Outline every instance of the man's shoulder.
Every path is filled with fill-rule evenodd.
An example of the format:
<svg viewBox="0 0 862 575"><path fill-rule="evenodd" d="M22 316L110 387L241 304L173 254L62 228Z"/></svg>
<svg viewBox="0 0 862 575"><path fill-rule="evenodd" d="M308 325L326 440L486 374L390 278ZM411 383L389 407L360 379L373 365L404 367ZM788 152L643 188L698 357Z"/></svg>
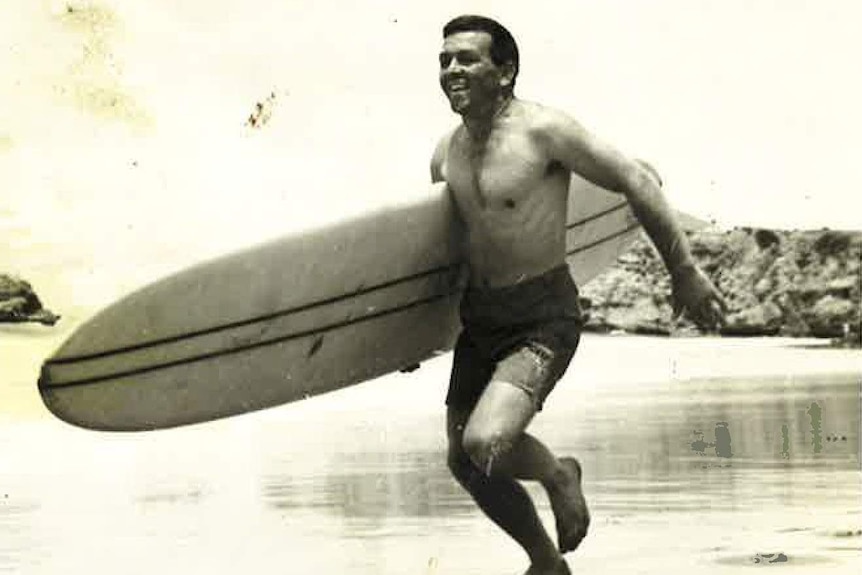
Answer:
<svg viewBox="0 0 862 575"><path fill-rule="evenodd" d="M568 112L558 108L530 101L521 101L519 114L521 118L523 130L529 134L533 140L543 147L557 148L561 142L566 142L570 145L582 141L587 137L586 132L578 121Z"/></svg>
<svg viewBox="0 0 862 575"><path fill-rule="evenodd" d="M461 128L460 124L451 128L446 131L442 135L437 141L434 154L436 156L445 156L451 142Z"/></svg>
<svg viewBox="0 0 862 575"><path fill-rule="evenodd" d="M438 140L435 147L433 155L433 161L440 162L445 161L449 151L452 141L458 138L458 137L463 130L463 125L457 125L446 131Z"/></svg>
<svg viewBox="0 0 862 575"><path fill-rule="evenodd" d="M432 181L441 181L445 179L445 166L451 142L453 138L460 128L460 126L456 126L446 132L438 141L434 149L432 156L431 165Z"/></svg>
<svg viewBox="0 0 862 575"><path fill-rule="evenodd" d="M519 100L519 115L531 131L540 132L547 131L551 131L563 128L575 122L573 116L567 112L555 107L531 101L523 100Z"/></svg>
<svg viewBox="0 0 862 575"><path fill-rule="evenodd" d="M438 140L438 146L447 145L454 138L464 129L463 124L459 124L448 128Z"/></svg>

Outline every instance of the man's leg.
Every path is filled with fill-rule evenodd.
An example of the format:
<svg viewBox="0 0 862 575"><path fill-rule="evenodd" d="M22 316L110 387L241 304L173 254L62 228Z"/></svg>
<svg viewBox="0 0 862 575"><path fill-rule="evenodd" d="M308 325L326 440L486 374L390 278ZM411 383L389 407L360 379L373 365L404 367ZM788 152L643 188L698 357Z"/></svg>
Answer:
<svg viewBox="0 0 862 575"><path fill-rule="evenodd" d="M564 553L575 549L585 536L589 523L589 515L580 485L581 479L580 465L572 458L557 459L545 445L524 431L536 413L536 399L521 387L504 381L492 380L485 390L467 422L464 432L463 447L474 465L487 476L540 481L547 491L555 517L560 551ZM502 375L506 374L506 368L497 371Z"/></svg>
<svg viewBox="0 0 862 575"><path fill-rule="evenodd" d="M447 416L447 429L449 441L448 465L456 479L472 496L482 511L516 541L527 552L532 564L530 573L543 573L564 575L569 572L559 553L544 528L533 504L525 489L514 478L502 473L487 474L475 465L464 448L463 433L469 417L469 410L448 407Z"/></svg>

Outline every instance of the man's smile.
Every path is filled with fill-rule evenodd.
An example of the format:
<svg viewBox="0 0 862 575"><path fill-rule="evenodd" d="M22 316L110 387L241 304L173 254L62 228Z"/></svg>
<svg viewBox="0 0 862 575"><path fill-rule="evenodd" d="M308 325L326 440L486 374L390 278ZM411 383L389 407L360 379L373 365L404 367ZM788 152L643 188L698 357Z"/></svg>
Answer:
<svg viewBox="0 0 862 575"><path fill-rule="evenodd" d="M466 80L462 79L455 79L447 82L446 87L448 92L453 94L462 92L466 92L468 89L468 84Z"/></svg>

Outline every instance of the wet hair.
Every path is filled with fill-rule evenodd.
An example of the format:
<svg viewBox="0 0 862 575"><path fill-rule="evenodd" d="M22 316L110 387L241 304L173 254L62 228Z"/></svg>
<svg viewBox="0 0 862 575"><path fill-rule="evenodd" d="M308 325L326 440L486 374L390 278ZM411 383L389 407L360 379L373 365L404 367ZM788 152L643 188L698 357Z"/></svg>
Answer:
<svg viewBox="0 0 862 575"><path fill-rule="evenodd" d="M519 51L515 39L505 27L495 20L480 15L462 15L451 20L443 28L443 38L459 32L485 32L489 34L492 40L490 54L493 62L498 66L509 63L513 68L513 74L512 81L509 87L510 91L514 88L519 69Z"/></svg>

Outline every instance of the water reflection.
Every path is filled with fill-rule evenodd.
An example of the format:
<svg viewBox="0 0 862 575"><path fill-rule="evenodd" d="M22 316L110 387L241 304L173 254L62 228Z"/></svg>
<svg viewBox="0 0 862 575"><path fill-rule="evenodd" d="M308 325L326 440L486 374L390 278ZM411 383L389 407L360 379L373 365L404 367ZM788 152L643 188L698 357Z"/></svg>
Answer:
<svg viewBox="0 0 862 575"><path fill-rule="evenodd" d="M727 422L717 422L714 433L714 441L709 442L705 442L703 432L697 429L693 432L696 437L695 441L690 444L692 451L702 456L708 455L706 449L714 449L714 453L718 457L728 458L732 457L731 438Z"/></svg>
<svg viewBox="0 0 862 575"><path fill-rule="evenodd" d="M814 453L820 453L822 450L822 443L821 424L822 410L817 402L812 402L807 411L811 421L812 442Z"/></svg>
<svg viewBox="0 0 862 575"><path fill-rule="evenodd" d="M0 573L20 573L35 551L40 552L45 545L33 535L28 519L35 514L40 512L41 506L35 501L22 498L13 493L4 492L8 486L0 484L0 512Z"/></svg>
<svg viewBox="0 0 862 575"><path fill-rule="evenodd" d="M524 571L521 553L484 518L446 469L444 418L436 387L424 396L393 399L392 391L394 387L368 385L360 408L335 393L330 399L225 423L153 435L117 436L73 433L59 425L14 429L0 438L0 573L116 573L243 572L338 573L344 575L399 575L406 573L481 575ZM585 488L596 526L572 565L585 572L662 572L669 561L695 567L694 573L722 573L740 566L776 566L769 560L786 557L785 565L849 567L862 550L862 491L859 461L859 376L849 375L615 383L585 391L576 379L561 383L533 428L557 453L579 456L585 471ZM542 517L552 529L550 508L540 488L530 485ZM5 455L26 436L27 453ZM639 554L620 554L620 541Z"/></svg>
<svg viewBox="0 0 862 575"><path fill-rule="evenodd" d="M177 488L153 486L147 489L145 493L138 497L138 502L144 506L163 505L193 504L197 504L202 496L202 488L198 486L183 488Z"/></svg>
<svg viewBox="0 0 862 575"><path fill-rule="evenodd" d="M716 456L724 458L729 458L733 456L731 445L731 437L727 422L717 422L715 430L715 450Z"/></svg>
<svg viewBox="0 0 862 575"><path fill-rule="evenodd" d="M443 455L437 452L404 452L395 457L387 452L339 453L333 466L320 476L297 476L295 468L268 474L262 478L262 495L266 504L282 512L303 511L314 509L335 513L347 518L376 519L394 515L413 518L449 516L470 511L472 507L459 486L450 478Z"/></svg>
<svg viewBox="0 0 862 575"><path fill-rule="evenodd" d="M789 429L786 423L783 423L781 429L782 439L782 443L781 454L784 459L788 459L790 456L790 444Z"/></svg>
<svg viewBox="0 0 862 575"><path fill-rule="evenodd" d="M577 430L586 436L579 440L574 433L565 436L574 451L586 441L594 444L585 464L596 497L593 505L610 513L629 514L645 511L689 510L704 507L735 510L756 503L760 505L773 503L805 505L836 495L849 496L859 491L856 485L830 485L828 491L816 493L830 470L858 470L859 418L856 376L827 376L808 383L781 378L729 381L690 381L677 388L678 397L663 397L660 406L646 399L638 409L638 397L633 397L624 424L602 415L602 409L591 410L591 417ZM847 437L847 441L821 442L824 429ZM712 428L711 438L702 430Z"/></svg>
<svg viewBox="0 0 862 575"><path fill-rule="evenodd" d="M696 430L693 432L696 437L695 441L690 444L692 451L702 456L706 456L706 448L714 447L715 443L709 443L704 441L704 436L703 432L699 430Z"/></svg>
<svg viewBox="0 0 862 575"><path fill-rule="evenodd" d="M601 403L620 399L599 394L589 406L559 396L556 401L568 406L545 414L536 424L556 452L576 454L584 461L586 489L597 512L620 517L644 512L693 511L705 508L733 510L772 504L805 506L834 497L852 497L859 492L857 485L829 485L828 492L819 490L828 483L831 470L858 471L859 418L856 376L823 376L808 382L781 377L750 380L706 380L685 382L672 390L636 389L625 403L625 419L621 419L616 409ZM361 518L380 524L393 517L415 518L478 514L468 497L449 476L437 437L439 430L431 426L405 445L403 441L395 451L364 449L364 441L342 446L325 468L305 475L287 461L296 461L298 453L271 468L262 478L262 497L266 505L281 512L313 509L348 518ZM823 442L823 432L830 432L839 440Z"/></svg>

